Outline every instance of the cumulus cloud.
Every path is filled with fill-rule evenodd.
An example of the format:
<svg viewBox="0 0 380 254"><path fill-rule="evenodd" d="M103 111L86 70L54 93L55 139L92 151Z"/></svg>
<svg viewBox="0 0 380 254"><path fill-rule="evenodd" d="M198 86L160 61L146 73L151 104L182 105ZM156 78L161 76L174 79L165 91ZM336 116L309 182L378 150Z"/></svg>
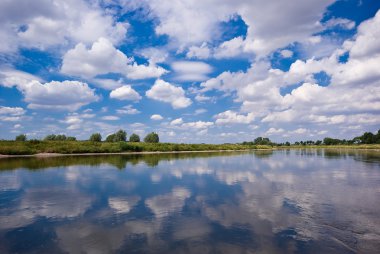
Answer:
<svg viewBox="0 0 380 254"><path fill-rule="evenodd" d="M46 49L55 46L62 46L66 47L71 44L81 42L86 44L90 44L102 37L106 38L113 43L117 44L124 40L129 24L126 22L119 22L109 13L95 4L91 4L86 1L62 0L34 0L32 5L28 0L12 1L6 0L0 2L0 20L2 24L0 31L0 37L2 42L0 48L0 52L14 52L20 47Z"/></svg>
<svg viewBox="0 0 380 254"><path fill-rule="evenodd" d="M106 116L101 117L102 120L111 121L121 120L120 119L118 116L108 115Z"/></svg>
<svg viewBox="0 0 380 254"><path fill-rule="evenodd" d="M189 98L185 97L185 92L182 88L182 87L175 86L171 84L160 79L158 79L150 89L146 92L146 96L149 98L159 101L170 103L174 109L186 108L186 107L190 106L192 102Z"/></svg>
<svg viewBox="0 0 380 254"><path fill-rule="evenodd" d="M85 44L81 43L77 44L74 48L70 50L64 55L61 70L62 73L85 78L90 79L103 74L116 73L121 74L130 79L135 79L156 78L168 72L165 69L154 64L146 65L140 65L134 62L133 58L128 57L122 52L114 47L111 41L102 37L92 44L91 48L87 48Z"/></svg>
<svg viewBox="0 0 380 254"><path fill-rule="evenodd" d="M163 117L161 115L157 114L152 114L154 115L151 115L150 119L153 120L158 121L163 120Z"/></svg>
<svg viewBox="0 0 380 254"><path fill-rule="evenodd" d="M220 113L214 116L216 124L220 125L227 124L247 124L251 123L254 119L255 117L253 113L248 113L247 115L243 115L239 114L238 113L231 110L227 110L227 111Z"/></svg>
<svg viewBox="0 0 380 254"><path fill-rule="evenodd" d="M212 67L209 65L203 62L191 61L178 61L173 63L172 62L171 68L175 71L176 77L177 80L184 81L203 81L209 78L207 75L211 72L212 72Z"/></svg>
<svg viewBox="0 0 380 254"><path fill-rule="evenodd" d="M170 125L181 125L183 123L183 119L182 118L178 118L173 120L170 122Z"/></svg>
<svg viewBox="0 0 380 254"><path fill-rule="evenodd" d="M208 48L207 43L202 43L201 46L193 46L189 47L188 51L186 55L187 58L207 59L208 58L211 56L211 51L209 47Z"/></svg>
<svg viewBox="0 0 380 254"><path fill-rule="evenodd" d="M133 115L141 113L140 111L134 108L133 107L132 105L128 105L126 106L125 106L121 108L116 110L116 111L118 114L122 114Z"/></svg>
<svg viewBox="0 0 380 254"><path fill-rule="evenodd" d="M125 100L138 101L142 98L141 97L130 85L124 85L110 92L110 98L112 98L120 100Z"/></svg>
<svg viewBox="0 0 380 254"><path fill-rule="evenodd" d="M24 115L26 111L23 108L19 107L10 107L0 106L0 120L3 121L7 121L11 122L18 121L22 120L22 116Z"/></svg>
<svg viewBox="0 0 380 254"><path fill-rule="evenodd" d="M305 40L311 35L324 29L324 27L318 22L322 17L326 7L333 3L335 0L316 0L305 2L301 0L294 1L290 4L276 1L255 1L241 0L236 2L209 0L200 2L195 0L191 1L173 3L172 1L162 1L154 0L145 2L149 6L151 13L157 17L160 23L156 28L156 33L169 35L173 42L179 44L180 47L198 45L204 42L210 42L221 37L218 33L218 25L222 22L228 21L238 14L249 28L245 39L238 41L231 41L228 46L225 46L226 53L219 52L220 56L233 56L240 53L240 49L246 52L252 52L258 55L265 55L292 42ZM302 13L305 15L298 15Z"/></svg>
<svg viewBox="0 0 380 254"><path fill-rule="evenodd" d="M293 56L293 52L290 50L285 49L280 51L281 56L285 58L289 58Z"/></svg>
<svg viewBox="0 0 380 254"><path fill-rule="evenodd" d="M183 122L182 127L186 128L195 129L204 129L209 127L213 125L214 124L213 122L197 121L195 122L190 122L184 123Z"/></svg>
<svg viewBox="0 0 380 254"><path fill-rule="evenodd" d="M75 81L53 81L45 83L32 79L31 81L29 75L23 73L10 71L2 71L1 73L2 77L1 84L7 87L11 87L15 86L24 96L24 100L28 103L28 108L35 109L58 110L65 110L74 111L87 104L98 101L100 97L95 94L95 90L90 88L86 83Z"/></svg>
<svg viewBox="0 0 380 254"><path fill-rule="evenodd" d="M357 35L352 39L345 41L342 47L334 51L330 56L319 59L312 58L305 61L298 60L293 63L287 72L272 68L266 61L259 61L255 63L245 72L225 72L216 77L201 83L201 92L207 92L211 90L219 90L229 95L236 94L235 102L241 102L240 112L226 111L215 116L217 124L230 123L249 123L254 120L258 120L264 123L300 124L306 126L314 123L314 129L328 125L335 125L360 123L363 128L373 126L380 123L379 111L380 107L380 86L379 82L380 72L377 66L380 61L380 48L375 38L379 30L380 18L380 11L375 17L359 25ZM323 72L331 78L329 86L321 86L314 75ZM289 93L281 94L280 90L295 84L299 84L297 88L290 89ZM349 54L349 59L343 63L338 60L344 54ZM274 128L267 131L273 134L279 130Z"/></svg>

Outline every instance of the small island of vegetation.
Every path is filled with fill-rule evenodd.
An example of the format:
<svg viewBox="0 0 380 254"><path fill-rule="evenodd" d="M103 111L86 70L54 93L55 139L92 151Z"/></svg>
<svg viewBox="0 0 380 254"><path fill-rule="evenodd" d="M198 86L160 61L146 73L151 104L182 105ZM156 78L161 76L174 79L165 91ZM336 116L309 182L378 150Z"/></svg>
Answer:
<svg viewBox="0 0 380 254"><path fill-rule="evenodd" d="M279 143L272 142L269 138L259 137L251 141L239 143L209 144L160 143L158 134L154 132L148 133L141 143L140 136L134 133L129 136L129 140L125 130L120 130L107 136L104 141L100 133L93 133L88 140L78 140L74 137L61 134L52 134L48 135L43 139L28 139L25 134L21 134L15 137L15 140L0 140L0 155L29 155L45 153L64 154L112 153L143 152L163 152L208 151L247 150L266 149L289 148L301 148L305 147L314 148L348 148L371 149L380 149L380 130L375 134L370 132L366 132L362 135L349 140L332 138L327 137L322 140L312 141L313 140Z"/></svg>

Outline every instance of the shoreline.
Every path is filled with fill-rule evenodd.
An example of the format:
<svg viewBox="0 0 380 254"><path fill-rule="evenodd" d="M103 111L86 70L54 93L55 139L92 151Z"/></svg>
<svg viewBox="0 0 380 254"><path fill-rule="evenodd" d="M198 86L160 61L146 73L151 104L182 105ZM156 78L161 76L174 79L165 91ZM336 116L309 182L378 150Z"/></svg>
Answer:
<svg viewBox="0 0 380 254"><path fill-rule="evenodd" d="M84 156L105 155L132 155L159 154L163 154L196 153L200 153L221 152L239 152L260 151L271 151L275 149L244 149L242 150L210 150L188 151L154 151L132 152L122 152L100 153L71 153L73 154L68 153L64 154L65 153L41 153L25 155L8 155L0 154L0 159L2 158L23 157L38 157L42 158L47 157L53 157L74 156Z"/></svg>
<svg viewBox="0 0 380 254"><path fill-rule="evenodd" d="M162 154L172 154L195 153L206 153L229 152L243 152L266 151L285 150L316 149L329 149L352 150L361 150L380 151L380 149L376 148L360 147L345 147L335 146L337 147L331 146L333 147L275 147L267 149L260 148L254 149L239 149L235 150L231 149L223 150L207 150L171 151L153 151L131 152L112 152L106 153L108 152L92 153L42 153L19 155L14 155L0 154L0 159L5 158L15 158L19 157L24 158L30 157L45 158L53 157L76 156L84 156L107 155L139 155Z"/></svg>

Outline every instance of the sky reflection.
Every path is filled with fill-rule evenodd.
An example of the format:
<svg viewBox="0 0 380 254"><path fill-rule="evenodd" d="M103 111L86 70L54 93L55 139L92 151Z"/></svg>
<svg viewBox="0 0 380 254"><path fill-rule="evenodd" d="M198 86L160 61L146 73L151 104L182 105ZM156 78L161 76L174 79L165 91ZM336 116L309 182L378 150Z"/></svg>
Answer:
<svg viewBox="0 0 380 254"><path fill-rule="evenodd" d="M380 247L380 175L379 152L312 150L284 150L272 152L241 153L190 154L153 156L119 156L79 157L9 159L1 160L0 183L0 253L7 253L53 253L110 253L114 252L169 253L243 253L247 252L272 253L375 253Z"/></svg>

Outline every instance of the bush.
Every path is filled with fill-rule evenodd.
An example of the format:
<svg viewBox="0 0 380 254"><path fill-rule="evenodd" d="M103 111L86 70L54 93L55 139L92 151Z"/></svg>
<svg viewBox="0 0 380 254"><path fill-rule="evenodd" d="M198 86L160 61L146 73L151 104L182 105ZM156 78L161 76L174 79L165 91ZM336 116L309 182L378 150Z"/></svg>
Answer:
<svg viewBox="0 0 380 254"><path fill-rule="evenodd" d="M144 139L144 142L149 143L159 143L159 137L157 133L151 132L153 133L149 133Z"/></svg>
<svg viewBox="0 0 380 254"><path fill-rule="evenodd" d="M27 139L26 135L25 134L21 134L17 136L16 135L15 141L26 141Z"/></svg>
<svg viewBox="0 0 380 254"><path fill-rule="evenodd" d="M101 142L102 138L101 134L99 133L93 133L90 137L90 139L89 140L93 142Z"/></svg>
<svg viewBox="0 0 380 254"><path fill-rule="evenodd" d="M130 136L129 141L132 142L140 142L140 137L136 134L134 133Z"/></svg>

